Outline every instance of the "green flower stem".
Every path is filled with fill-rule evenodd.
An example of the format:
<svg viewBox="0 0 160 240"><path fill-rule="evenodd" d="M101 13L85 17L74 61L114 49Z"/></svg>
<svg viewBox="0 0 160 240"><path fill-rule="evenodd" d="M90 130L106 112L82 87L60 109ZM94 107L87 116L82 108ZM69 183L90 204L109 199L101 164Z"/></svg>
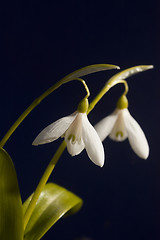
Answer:
<svg viewBox="0 0 160 240"><path fill-rule="evenodd" d="M48 180L54 168L60 157L65 149L66 145L66 144L64 140L53 157L51 161L45 171L38 185L27 209L24 218L24 229L25 229L27 225L33 211L35 207L37 201L39 197L41 192ZM108 85L106 84L105 86L91 103L90 106L88 113L89 113L103 96L114 84L110 85ZM128 90L128 86L125 80L121 80L115 84L122 83L126 84L125 85L125 92L123 93L127 93ZM87 96L89 96L89 91L87 85L85 85L85 82L83 83L85 87L87 92Z"/></svg>
<svg viewBox="0 0 160 240"><path fill-rule="evenodd" d="M66 147L66 143L67 142L63 141L57 150L55 154L51 160L44 173L33 195L32 200L31 200L29 205L25 213L24 218L24 229L25 229L31 216L34 209L37 201L40 195L52 172L55 166L62 154Z"/></svg>
<svg viewBox="0 0 160 240"><path fill-rule="evenodd" d="M40 102L55 90L61 86L63 84L74 80L78 80L82 82L84 86L87 93L86 98L88 98L90 94L89 90L84 80L80 78L79 77L96 72L111 69L118 69L119 67L113 65L103 64L95 64L97 65L92 65L85 67L70 74L63 78L58 82L51 87L41 95L41 96L34 100L34 101L22 114L12 126L8 131L3 138L0 143L0 147L4 148L3 147L9 138L20 124L35 107L40 104ZM62 142L62 143L55 154L51 160L42 177L34 193L31 201L25 213L24 218L24 229L25 229L31 216L34 209L37 201L41 193L41 192L49 178L54 168L60 157L65 149L66 145L65 141Z"/></svg>
<svg viewBox="0 0 160 240"><path fill-rule="evenodd" d="M125 87L125 91L124 91L123 95L126 95L128 92L128 85L126 81L124 80L121 80L117 81L116 82L114 81L109 83L107 82L104 87L94 99L90 104L88 109L87 114L91 113L90 112L101 99L110 89L111 88L117 84L122 83L123 83Z"/></svg>
<svg viewBox="0 0 160 240"><path fill-rule="evenodd" d="M128 90L128 85L126 81L122 79L125 79L131 76L141 72L144 71L151 69L155 66L151 65L138 65L140 66L135 66L124 70L114 75L114 76L109 79L104 87L92 102L89 107L88 112L89 113L94 107L107 91L112 87L119 83L123 83L125 86L125 92L123 94L124 97L127 94Z"/></svg>
<svg viewBox="0 0 160 240"><path fill-rule="evenodd" d="M104 95L104 94L108 92L110 88L114 86L119 83L123 83L125 86L125 90L122 96L124 96L127 94L128 90L128 85L126 81L122 79L124 78L122 77L129 77L129 76L139 72L147 70L154 67L152 66L138 66L128 69L114 76L110 79L108 81L103 88L91 103L88 109L88 110L87 114L91 113L90 112ZM40 194L47 181L55 166L55 165L65 149L66 145L65 141L63 141L52 159L43 175L33 196L29 206L27 210L26 211L24 223L25 228L33 211ZM86 89L87 93L87 96L89 96L89 93ZM93 73L93 69L94 69L93 67L92 71ZM42 97L44 95L43 93Z"/></svg>
<svg viewBox="0 0 160 240"><path fill-rule="evenodd" d="M66 77L62 79L51 87L40 96L36 99L33 102L21 115L12 126L8 131L3 138L0 143L0 147L2 147L2 149L9 138L13 133L16 129L21 123L35 107L41 103L41 101L49 95L63 84L74 80L81 81L84 86L87 93L87 98L90 94L89 90L87 86L87 85L83 79L79 78L71 79L67 79L67 75Z"/></svg>
<svg viewBox="0 0 160 240"><path fill-rule="evenodd" d="M92 64L94 65L90 65L77 70L67 75L47 90L30 105L22 114L12 126L8 131L3 138L0 143L0 147L2 147L2 149L9 138L20 124L35 107L40 104L40 102L55 90L61 86L61 85L74 80L79 80L79 76L80 77L93 73L101 71L103 71L111 69L119 69L119 67L114 65L108 64ZM89 90L87 93L87 96L89 96ZM85 85L84 85L86 90L87 88L85 83ZM84 84L84 83L84 79L82 83Z"/></svg>

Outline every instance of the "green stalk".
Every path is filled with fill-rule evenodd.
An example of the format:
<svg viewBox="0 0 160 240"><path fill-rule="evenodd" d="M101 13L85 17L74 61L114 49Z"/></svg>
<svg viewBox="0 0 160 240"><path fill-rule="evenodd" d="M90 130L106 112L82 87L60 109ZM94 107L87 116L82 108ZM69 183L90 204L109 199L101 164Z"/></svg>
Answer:
<svg viewBox="0 0 160 240"><path fill-rule="evenodd" d="M66 145L66 143L64 140L59 147L51 160L44 173L35 191L28 207L25 213L24 218L24 229L25 229L31 216L34 209L37 201L43 189L55 166L62 154L65 149Z"/></svg>
<svg viewBox="0 0 160 240"><path fill-rule="evenodd" d="M53 157L51 161L45 171L35 191L28 207L25 214L24 219L24 229L25 229L31 216L34 209L37 201L40 195L40 194L49 178L54 168L60 157L65 149L66 145L66 143L64 140ZM105 85L105 86L99 93L91 103L89 107L88 114L103 96L111 87L112 86ZM124 83L126 87L126 83L127 85L126 81L120 81L121 84L121 82ZM87 93L87 95L89 91L87 87L87 90L86 88ZM84 86L86 86L85 84Z"/></svg>
<svg viewBox="0 0 160 240"><path fill-rule="evenodd" d="M55 166L62 154L65 149L66 145L66 141L63 141L60 146L51 160L42 177L35 191L28 207L25 214L24 219L24 229L25 229L31 216L34 209L37 201L41 193L41 192L49 178ZM74 80L78 80L82 81L83 85L84 85L87 92L87 96L89 96L89 91L87 86L84 81L84 80L77 78L81 75L76 75L77 79L74 79L70 77L73 76L78 72L76 70L74 73L70 74L61 80L49 89L32 103L29 107L19 118L15 123L9 130L2 140L0 144L2 148L10 136L18 126L23 120L34 108L36 106L47 96L56 89L64 83ZM110 88L119 83L123 83L125 86L125 91L122 95L126 95L128 91L128 86L126 81L119 77L119 73L118 77L114 77L109 80L104 87L91 103L88 110L87 115L92 110L99 101ZM93 70L97 65L92 65L95 66L92 70L93 73ZM83 71L86 70L87 66L86 68L83 68ZM131 69L134 69L138 67L135 67ZM124 71L125 73L126 75L126 71ZM104 67L103 64L102 67ZM133 70L132 73L133 75Z"/></svg>
<svg viewBox="0 0 160 240"><path fill-rule="evenodd" d="M90 94L88 87L83 79L79 78L79 77L96 72L111 69L118 69L118 67L113 65L103 64L94 64L96 65L92 65L82 68L71 73L62 79L47 90L40 96L36 99L33 102L21 115L11 127L0 142L0 147L2 147L2 149L9 138L20 124L35 107L40 104L40 102L55 90L61 86L62 84L75 80L81 81L84 86L87 93L86 98L88 98ZM42 177L35 191L28 207L25 213L24 218L24 229L25 229L31 216L34 209L37 201L42 191L52 172L54 168L60 157L65 149L66 145L65 141L64 140L51 160Z"/></svg>
<svg viewBox="0 0 160 240"><path fill-rule="evenodd" d="M95 106L101 99L110 89L112 87L116 85L116 84L123 83L125 86L125 90L123 94L124 95L126 95L128 91L128 85L126 81L124 80L120 80L118 81L109 83L107 82L103 88L94 99L90 104L88 109L87 114L89 114L92 109L93 111L93 109Z"/></svg>
<svg viewBox="0 0 160 240"><path fill-rule="evenodd" d="M69 74L56 83L43 93L43 94L33 101L33 102L22 114L11 127L8 131L3 138L0 143L0 147L2 147L3 148L5 144L10 137L16 129L20 124L35 107L40 104L41 101L54 91L61 86L61 85L74 80L78 80L82 81L78 78L92 73L103 71L111 69L120 69L117 66L108 64L93 64L95 65L90 65L77 70ZM84 85L86 90L87 90L87 87ZM89 92L86 93L89 94ZM83 81L84 83L84 80Z"/></svg>
<svg viewBox="0 0 160 240"><path fill-rule="evenodd" d="M9 138L20 124L29 114L35 107L41 103L41 101L54 91L58 88L63 84L65 83L65 78L62 79L47 90L40 96L36 99L33 102L21 115L11 127L8 131L3 138L0 143L0 147L2 147L2 149ZM76 78L75 80L77 80Z"/></svg>
<svg viewBox="0 0 160 240"><path fill-rule="evenodd" d="M149 70L153 68L153 65L138 65L140 66L135 66L124 70L116 74L108 80L105 86L104 87L92 102L89 107L88 112L89 113L109 89L119 83L123 83L125 86L125 90L123 94L125 96L127 94L128 90L128 85L126 81L123 79L125 79L131 76L141 72L144 71Z"/></svg>

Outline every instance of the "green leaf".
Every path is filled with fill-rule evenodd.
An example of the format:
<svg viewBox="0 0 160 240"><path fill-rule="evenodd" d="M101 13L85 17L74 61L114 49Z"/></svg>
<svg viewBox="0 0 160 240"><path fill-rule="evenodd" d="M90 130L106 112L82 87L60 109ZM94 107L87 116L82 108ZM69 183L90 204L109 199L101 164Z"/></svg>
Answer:
<svg viewBox="0 0 160 240"><path fill-rule="evenodd" d="M72 214L78 211L82 205L82 199L77 196L71 192L57 185L52 183L47 183L49 184L46 184L38 200L35 208L25 230L24 236L24 240L39 240L61 217L65 215ZM25 202L23 205L23 212L25 213L26 210L32 197L32 194Z"/></svg>
<svg viewBox="0 0 160 240"><path fill-rule="evenodd" d="M140 65L138 66L132 67L124 70L114 75L114 76L110 78L106 84L106 85L110 85L112 87L117 84L120 80L123 80L131 76L141 72L144 71L148 70L153 68L153 65Z"/></svg>
<svg viewBox="0 0 160 240"><path fill-rule="evenodd" d="M22 240L23 238L23 223L22 204L19 190L17 178L14 166L12 161L10 157L6 151L4 149L0 148L0 239L3 240Z"/></svg>
<svg viewBox="0 0 160 240"><path fill-rule="evenodd" d="M89 74L101 71L104 71L112 69L121 69L118 66L109 64L93 64L95 65L90 65L77 70L71 73L64 78L65 80L65 82L81 77L82 77Z"/></svg>

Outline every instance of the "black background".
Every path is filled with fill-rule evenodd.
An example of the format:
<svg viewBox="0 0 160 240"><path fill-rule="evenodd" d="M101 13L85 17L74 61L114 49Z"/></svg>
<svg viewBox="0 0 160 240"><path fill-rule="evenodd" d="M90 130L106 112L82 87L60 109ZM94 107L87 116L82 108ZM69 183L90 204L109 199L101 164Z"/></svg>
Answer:
<svg viewBox="0 0 160 240"><path fill-rule="evenodd" d="M118 65L123 69L137 65L153 64L156 68L136 75L128 79L129 89L128 98L130 112L143 128L150 145L150 157L145 161L138 158L131 149L127 141L119 144L108 139L104 143L106 158L104 167L100 168L94 165L89 159L85 151L73 158L65 151L50 180L67 188L83 198L84 202L83 208L75 215L65 219L61 219L43 238L47 240L54 239L76 240L81 239L103 240L136 239L159 239L160 198L159 181L160 168L159 159L159 71L160 49L159 45L160 39L160 16L159 4L155 0L151 1L87 1L7 1L2 7L1 48L2 52L0 100L1 104L1 126L0 137L2 138L8 129L19 116L31 103L37 97L53 84L69 73L84 66L97 63L106 63ZM37 147L31 145L32 141L43 128L54 121L75 111L79 102L85 94L82 84L78 82L72 82L63 86L42 102L25 120L8 141L5 147L13 159L16 169L23 201L33 192L45 168L62 140L60 139L53 143ZM98 104L94 110L89 116L89 120L93 125L112 112L115 108L117 100L123 90L123 86L115 86ZM118 70L111 70L102 73L98 73L84 77L91 91L90 102L105 83Z"/></svg>

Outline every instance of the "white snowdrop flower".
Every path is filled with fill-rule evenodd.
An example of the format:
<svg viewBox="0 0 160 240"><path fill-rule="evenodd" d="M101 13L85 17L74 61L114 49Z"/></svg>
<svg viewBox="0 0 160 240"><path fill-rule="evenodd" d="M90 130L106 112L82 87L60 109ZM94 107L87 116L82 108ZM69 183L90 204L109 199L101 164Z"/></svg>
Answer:
<svg viewBox="0 0 160 240"><path fill-rule="evenodd" d="M89 157L93 163L94 162L97 165L102 167L104 164L104 149L101 141L97 133L94 128L90 123L88 120L86 112L81 112L77 111L70 115L66 117L64 117L56 121L50 125L43 129L33 142L32 144L35 145L43 144L51 142L59 138L60 137L64 137L67 144L67 149L69 153L73 156L77 155L82 152L83 149L85 148Z"/></svg>
<svg viewBox="0 0 160 240"><path fill-rule="evenodd" d="M139 125L136 121L131 115L127 107L128 107L128 102L126 97L122 96L119 100L116 110L110 115L107 117L103 119L95 125L95 128L102 142L108 135L112 140L119 141L123 141L128 138L130 145L133 150L140 158L147 159L147 158L149 154L149 146L143 131Z"/></svg>

